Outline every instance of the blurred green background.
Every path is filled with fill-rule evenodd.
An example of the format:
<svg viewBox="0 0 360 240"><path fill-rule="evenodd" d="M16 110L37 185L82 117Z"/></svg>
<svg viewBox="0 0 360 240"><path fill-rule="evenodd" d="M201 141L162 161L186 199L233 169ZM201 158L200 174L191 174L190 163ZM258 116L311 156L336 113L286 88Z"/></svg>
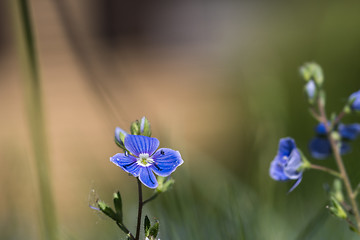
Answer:
<svg viewBox="0 0 360 240"><path fill-rule="evenodd" d="M145 213L160 220L160 239L356 239L355 235L347 229L346 224L332 217L325 208L328 198L323 184L332 184L332 178L320 172L305 172L302 184L290 194L286 193L293 183L274 182L268 175L268 168L276 153L279 137L291 136L308 157L307 145L316 122L309 116L298 69L305 61L317 61L324 69L327 94L327 112L339 111L351 93L359 89L360 63L360 1L190 1L186 1L48 0L31 0L30 8L38 55L50 167L49 171L56 214L61 239L126 239L114 223L88 207L92 188L104 200L110 203L113 191L121 190L125 208L125 221L131 230L135 229L137 205L136 180L109 162L109 157L120 151L112 140L116 125L126 130L131 122L145 115L151 122L154 136L160 140L162 146L179 150L185 162L174 174L176 181L175 188L145 207ZM17 48L13 10L9 1L0 1L0 106L2 115L0 119L0 189L0 239L39 239L41 217L35 163L27 117L24 77ZM359 141L354 141L352 154L344 156L344 160L355 186L360 180L359 163ZM316 163L335 168L332 158ZM344 119L345 122L359 122L359 115ZM143 194L150 195L152 191L148 190Z"/></svg>

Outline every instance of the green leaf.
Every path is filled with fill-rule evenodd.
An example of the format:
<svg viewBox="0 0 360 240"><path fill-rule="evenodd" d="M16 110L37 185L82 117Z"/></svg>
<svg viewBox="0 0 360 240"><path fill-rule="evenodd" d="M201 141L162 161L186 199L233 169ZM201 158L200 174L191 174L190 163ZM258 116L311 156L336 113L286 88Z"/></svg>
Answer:
<svg viewBox="0 0 360 240"><path fill-rule="evenodd" d="M100 210L106 215L116 221L118 221L117 215L115 213L104 201L99 200L97 203Z"/></svg>
<svg viewBox="0 0 360 240"><path fill-rule="evenodd" d="M150 232L149 229L150 231L151 224L149 219L147 215L146 214L144 221L144 228L145 236L148 237Z"/></svg>
<svg viewBox="0 0 360 240"><path fill-rule="evenodd" d="M113 199L115 210L117 217L118 220L121 224L123 220L122 204L122 201L121 196L119 191L115 193L114 194L114 199Z"/></svg>

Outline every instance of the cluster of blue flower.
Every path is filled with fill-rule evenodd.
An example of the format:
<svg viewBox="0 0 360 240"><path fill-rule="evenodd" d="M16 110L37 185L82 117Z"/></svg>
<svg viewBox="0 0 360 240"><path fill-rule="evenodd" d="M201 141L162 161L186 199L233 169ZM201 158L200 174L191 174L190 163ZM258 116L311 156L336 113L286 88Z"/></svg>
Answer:
<svg viewBox="0 0 360 240"><path fill-rule="evenodd" d="M280 139L278 152L274 159L271 163L269 172L271 177L272 178L277 181L281 181L296 180L295 184L291 187L290 191L291 191L298 186L302 179L304 170L311 167L311 165L296 146L294 139L288 137ZM340 149L340 154L346 154L351 150L349 142L356 139L360 133L360 124L356 123L352 124L344 124L339 122L327 123L331 128L330 132L334 132L338 134L338 141ZM309 142L309 149L313 158L320 159L324 159L328 157L332 154L332 148L329 141L325 124L320 122L315 128L316 136ZM348 106L350 111L360 111L360 91L354 92L356 93L351 94L348 100L349 105ZM309 80L305 87L305 91L307 94L310 101L313 100L316 95L316 86L314 80Z"/></svg>

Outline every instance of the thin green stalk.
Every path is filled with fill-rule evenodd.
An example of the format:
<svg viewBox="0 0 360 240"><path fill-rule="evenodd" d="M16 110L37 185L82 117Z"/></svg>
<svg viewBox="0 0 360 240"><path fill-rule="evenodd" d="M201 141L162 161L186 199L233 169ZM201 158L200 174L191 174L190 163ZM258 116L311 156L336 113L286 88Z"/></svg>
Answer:
<svg viewBox="0 0 360 240"><path fill-rule="evenodd" d="M328 123L328 120L326 116L324 104L319 100L318 102L318 106L320 114L321 120L325 127L327 132L327 136L329 141L339 170L341 175L341 179L343 180L350 202L355 218L356 222L357 230L358 233L360 230L360 216L358 206L356 202L356 196L353 190L347 173L338 147L337 144L331 135L332 130Z"/></svg>
<svg viewBox="0 0 360 240"><path fill-rule="evenodd" d="M312 164L310 166L311 169L319 170L325 172L326 172L336 177L341 178L342 178L342 175L338 172L329 168L323 166Z"/></svg>
<svg viewBox="0 0 360 240"><path fill-rule="evenodd" d="M28 117L28 122L30 130L30 134L37 173L38 186L40 197L41 226L42 230L42 239L57 239L57 223L55 214L53 197L51 189L51 181L49 167L49 157L45 129L45 124L43 111L40 79L38 70L37 57L30 13L29 5L27 0L12 0L13 8L14 20L16 24L17 36L19 48L19 54L21 58L23 67L27 75L24 78L24 86L25 100Z"/></svg>
<svg viewBox="0 0 360 240"><path fill-rule="evenodd" d="M156 193L155 193L149 198L144 201L143 200L143 205L144 205L149 202L155 199L155 197L156 199L159 194L157 191Z"/></svg>

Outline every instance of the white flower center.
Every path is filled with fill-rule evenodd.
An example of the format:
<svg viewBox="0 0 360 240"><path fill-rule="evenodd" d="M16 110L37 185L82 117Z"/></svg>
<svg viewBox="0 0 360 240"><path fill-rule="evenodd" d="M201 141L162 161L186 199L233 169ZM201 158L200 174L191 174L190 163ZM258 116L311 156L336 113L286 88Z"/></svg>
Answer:
<svg viewBox="0 0 360 240"><path fill-rule="evenodd" d="M154 162L154 160L148 156L150 155L146 153L141 153L143 154L139 154L139 158L137 158L137 164L141 166L145 166L146 167L152 165Z"/></svg>

